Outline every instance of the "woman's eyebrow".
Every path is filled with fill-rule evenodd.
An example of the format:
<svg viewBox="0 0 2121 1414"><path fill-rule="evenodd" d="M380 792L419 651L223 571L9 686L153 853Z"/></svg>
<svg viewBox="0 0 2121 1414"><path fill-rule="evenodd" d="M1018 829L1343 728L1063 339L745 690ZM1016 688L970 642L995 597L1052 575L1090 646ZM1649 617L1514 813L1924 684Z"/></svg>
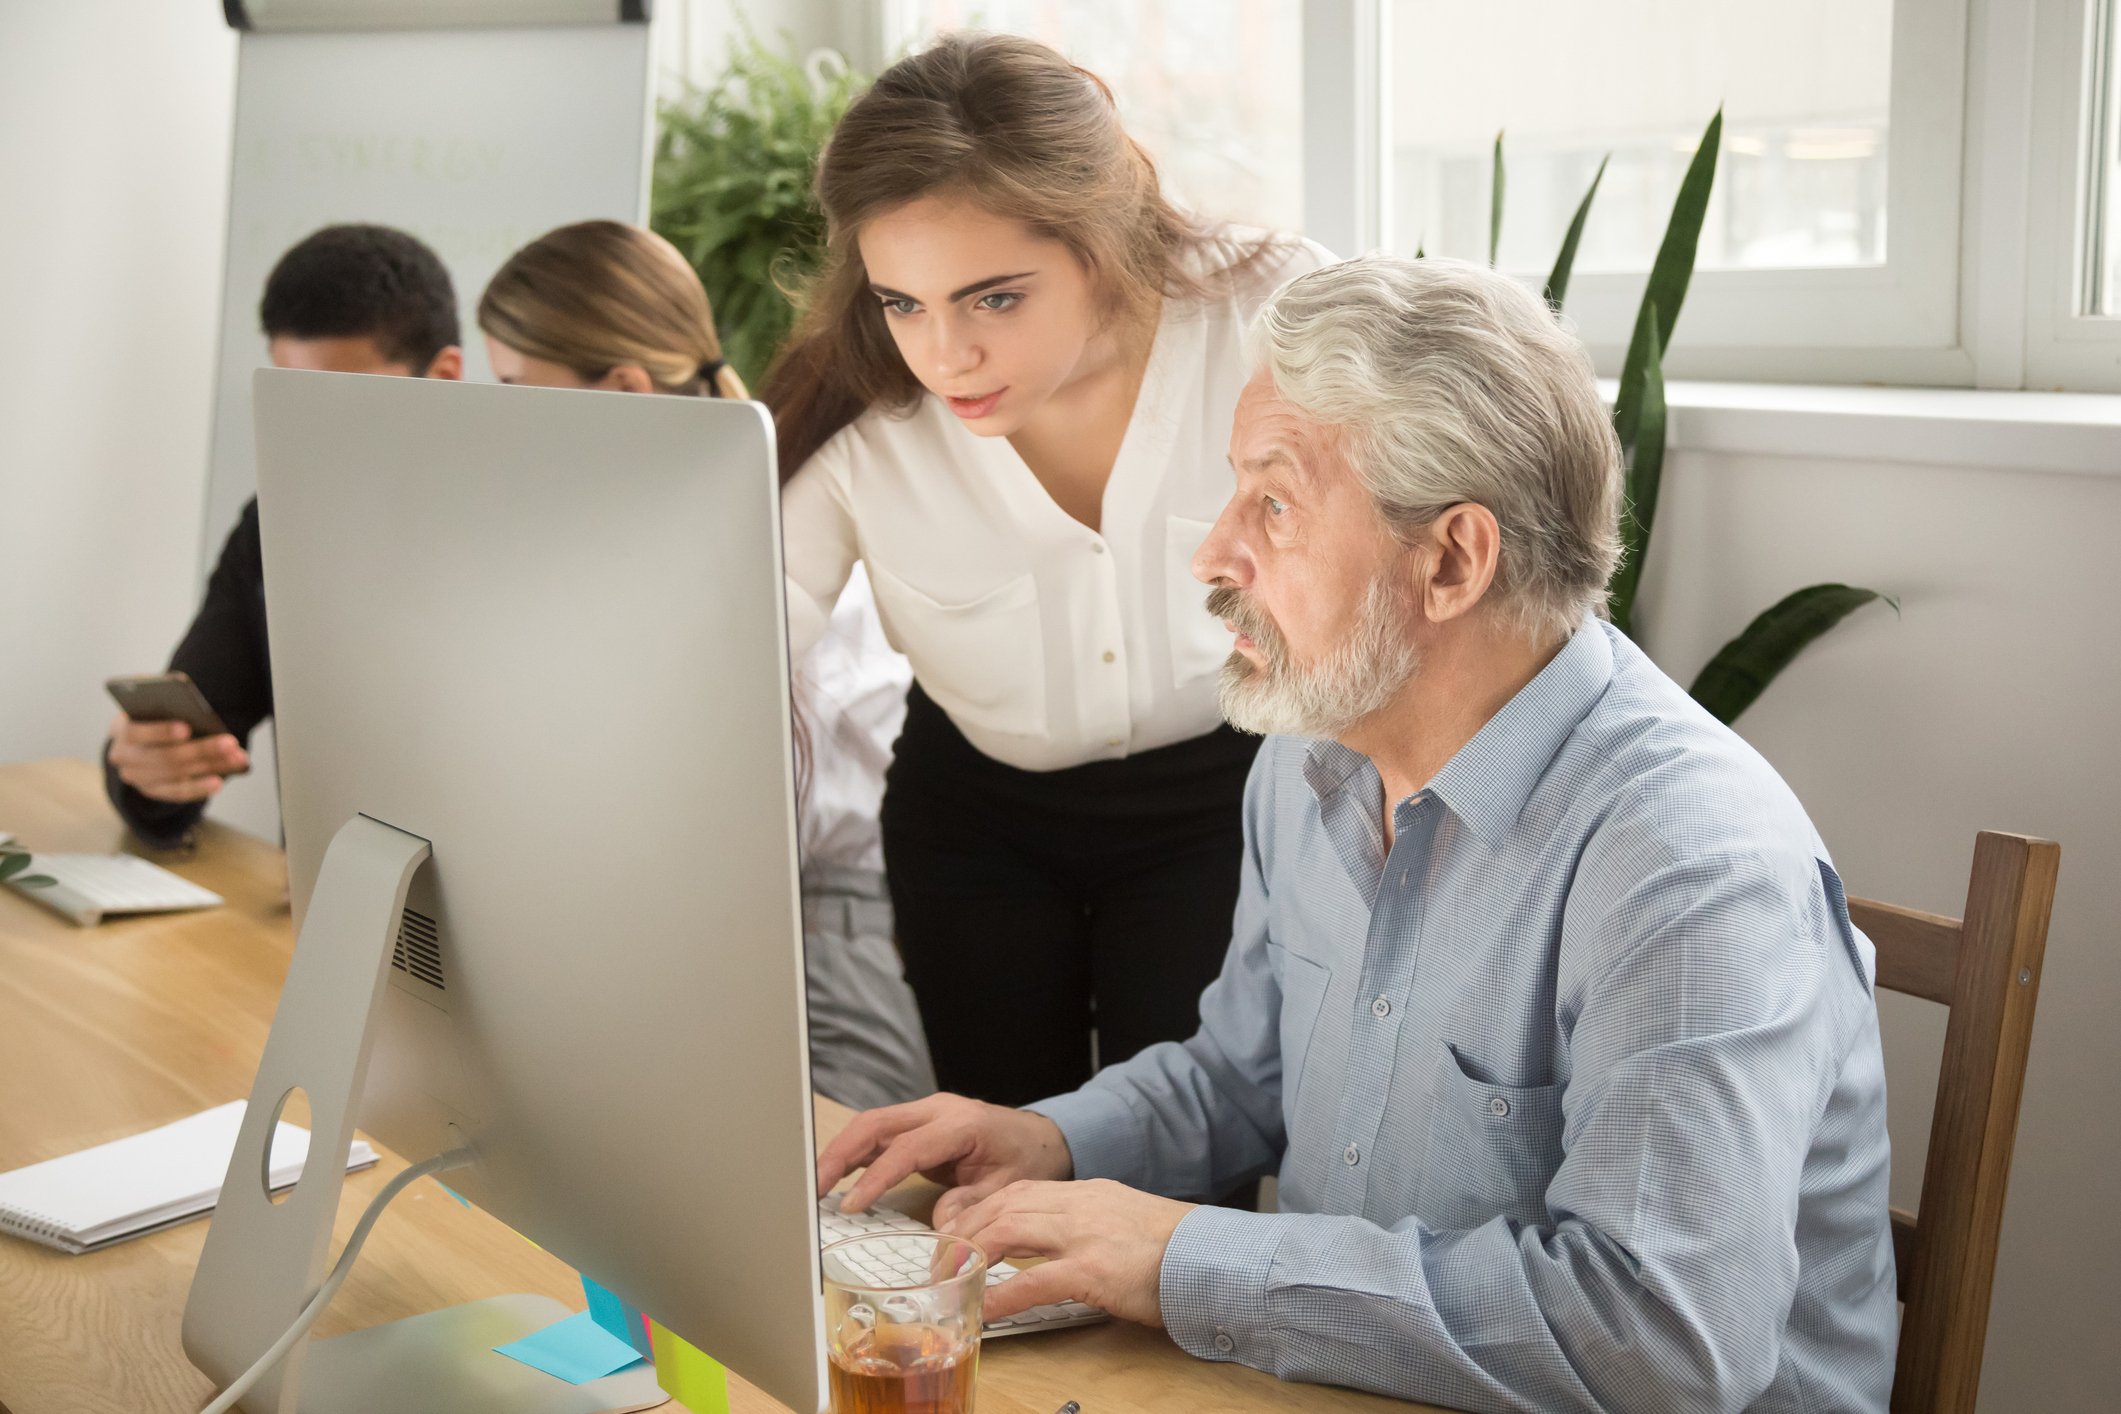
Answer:
<svg viewBox="0 0 2121 1414"><path fill-rule="evenodd" d="M948 296L948 301L953 303L1001 285L1029 278L1035 275L1035 270L989 277L955 291ZM871 283L869 287L873 294L886 299L901 299L918 303L914 297L880 284Z"/></svg>

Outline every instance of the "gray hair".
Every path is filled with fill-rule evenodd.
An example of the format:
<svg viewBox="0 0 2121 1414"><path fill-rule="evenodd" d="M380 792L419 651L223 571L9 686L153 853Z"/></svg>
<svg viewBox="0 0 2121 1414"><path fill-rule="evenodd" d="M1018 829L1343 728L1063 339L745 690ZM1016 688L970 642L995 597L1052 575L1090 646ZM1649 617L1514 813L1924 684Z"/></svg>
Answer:
<svg viewBox="0 0 2121 1414"><path fill-rule="evenodd" d="M1459 260L1376 255L1327 266L1286 283L1266 302L1247 333L1250 365L1268 370L1279 395L1305 416L1342 432L1356 471L1389 526L1405 541L1453 504L1476 502L1494 514L1502 531L1494 594L1528 634L1565 637L1589 610L1604 611L1606 586L1620 557L1621 456L1585 350L1539 296L1504 275Z"/></svg>

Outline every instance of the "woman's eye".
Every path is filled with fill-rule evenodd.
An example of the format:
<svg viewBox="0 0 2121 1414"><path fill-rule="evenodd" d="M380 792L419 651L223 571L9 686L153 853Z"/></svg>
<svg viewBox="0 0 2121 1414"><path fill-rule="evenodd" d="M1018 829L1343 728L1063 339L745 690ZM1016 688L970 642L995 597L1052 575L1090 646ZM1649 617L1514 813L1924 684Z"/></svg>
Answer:
<svg viewBox="0 0 2121 1414"><path fill-rule="evenodd" d="M1010 292L996 292L983 296L977 303L978 308L999 312L1012 308L1024 298L1020 293Z"/></svg>
<svg viewBox="0 0 2121 1414"><path fill-rule="evenodd" d="M909 316L919 308L916 302L906 298L886 298L881 301L883 307L888 314L899 317Z"/></svg>

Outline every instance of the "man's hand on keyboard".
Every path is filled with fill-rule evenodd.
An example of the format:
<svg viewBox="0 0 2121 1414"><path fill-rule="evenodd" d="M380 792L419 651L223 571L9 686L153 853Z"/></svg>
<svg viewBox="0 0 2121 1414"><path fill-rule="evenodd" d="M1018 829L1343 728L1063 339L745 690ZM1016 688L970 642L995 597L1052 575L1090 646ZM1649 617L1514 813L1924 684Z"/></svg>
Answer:
<svg viewBox="0 0 2121 1414"><path fill-rule="evenodd" d="M1036 1256L1048 1259L988 1289L984 1317L994 1322L1041 1304L1072 1300L1098 1307L1114 1316L1161 1328L1159 1277L1164 1254L1175 1228L1195 1205L1159 1197L1107 1180L1074 1182L1014 1182L945 1221L938 1219L939 1230L975 1241L992 1258Z"/></svg>
<svg viewBox="0 0 2121 1414"><path fill-rule="evenodd" d="M1071 1157L1059 1127L1043 1116L945 1093L909 1103L868 1111L855 1117L818 1158L818 1193L821 1198L851 1170L867 1166L841 1205L846 1212L864 1209L915 1172L950 1188L937 1203L935 1220L939 1225L967 1206L1021 1179L1067 1179L1073 1172Z"/></svg>

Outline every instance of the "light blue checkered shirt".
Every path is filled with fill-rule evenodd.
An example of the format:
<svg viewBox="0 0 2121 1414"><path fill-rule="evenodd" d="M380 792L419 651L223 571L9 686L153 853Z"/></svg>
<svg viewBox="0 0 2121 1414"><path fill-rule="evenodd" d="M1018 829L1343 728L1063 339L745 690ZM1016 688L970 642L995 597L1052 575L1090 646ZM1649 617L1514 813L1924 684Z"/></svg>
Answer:
<svg viewBox="0 0 2121 1414"><path fill-rule="evenodd" d="M1848 921L1839 879L1801 806L1771 768L1606 624L1592 621L1421 790L1394 806L1395 844L1382 850L1382 782L1369 760L1339 745L1275 737L1264 745L1246 790L1246 856L1232 944L1192 1040L1153 1047L1073 1093L1034 1105L1063 1128L1078 1172L1178 1197L1215 1195L1279 1165L1279 1214L1200 1207L1178 1226L1161 1267L1161 1311L1172 1338L1194 1355L1473 1410L1886 1410L1897 1323L1887 1200L1888 1148L1870 943Z"/></svg>

